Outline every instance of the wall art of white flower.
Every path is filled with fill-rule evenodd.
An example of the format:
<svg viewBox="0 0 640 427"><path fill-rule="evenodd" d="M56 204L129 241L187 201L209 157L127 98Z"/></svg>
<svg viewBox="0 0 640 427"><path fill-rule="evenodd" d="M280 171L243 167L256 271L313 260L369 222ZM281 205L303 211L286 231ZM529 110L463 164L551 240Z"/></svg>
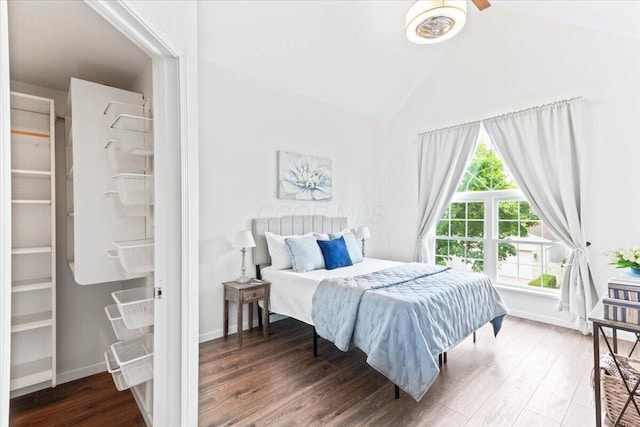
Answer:
<svg viewBox="0 0 640 427"><path fill-rule="evenodd" d="M330 201L332 198L332 163L330 159L282 151L278 151L278 198L282 199L306 201Z"/></svg>

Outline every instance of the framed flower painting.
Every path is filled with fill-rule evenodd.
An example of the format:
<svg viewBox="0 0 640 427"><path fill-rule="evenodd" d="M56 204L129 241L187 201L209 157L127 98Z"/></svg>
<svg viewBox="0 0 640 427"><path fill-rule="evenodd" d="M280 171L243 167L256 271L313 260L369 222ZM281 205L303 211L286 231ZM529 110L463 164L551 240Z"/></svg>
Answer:
<svg viewBox="0 0 640 427"><path fill-rule="evenodd" d="M282 199L306 201L330 201L332 198L332 162L330 159L283 151L278 151L278 198Z"/></svg>

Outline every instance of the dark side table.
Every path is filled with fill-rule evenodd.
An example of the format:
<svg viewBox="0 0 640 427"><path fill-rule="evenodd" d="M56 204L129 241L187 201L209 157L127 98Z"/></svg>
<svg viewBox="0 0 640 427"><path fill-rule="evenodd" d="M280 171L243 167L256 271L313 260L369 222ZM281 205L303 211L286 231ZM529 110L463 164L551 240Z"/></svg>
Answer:
<svg viewBox="0 0 640 427"><path fill-rule="evenodd" d="M269 335L269 302L270 282L266 281L259 283L252 282L246 283L239 283L235 281L223 282L224 290L224 338L228 337L229 313L229 302L237 303L237 320L238 342L239 346L242 346L243 323L243 304L249 303L249 330L253 331L253 307L255 303L261 300L263 301L262 319L263 335L266 339Z"/></svg>

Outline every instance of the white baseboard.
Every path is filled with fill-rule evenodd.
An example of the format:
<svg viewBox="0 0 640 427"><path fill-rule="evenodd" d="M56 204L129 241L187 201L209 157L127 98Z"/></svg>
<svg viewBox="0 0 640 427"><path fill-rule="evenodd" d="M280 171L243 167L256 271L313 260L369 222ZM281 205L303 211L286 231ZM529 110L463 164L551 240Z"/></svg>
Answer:
<svg viewBox="0 0 640 427"><path fill-rule="evenodd" d="M98 363L84 367L61 373L57 375L57 383L62 384L93 375L107 370L106 365L104 361Z"/></svg>
<svg viewBox="0 0 640 427"><path fill-rule="evenodd" d="M104 361L95 364L57 374L57 385L63 384L69 382L96 374L107 370L106 366ZM21 396L45 389L51 388L49 382L45 382L33 385L18 390L12 391L10 397L13 398Z"/></svg>
<svg viewBox="0 0 640 427"><path fill-rule="evenodd" d="M575 330L582 331L572 322L552 317L540 315L533 313L517 311L518 310L510 310L509 315L530 320L531 320ZM618 339L626 341L635 342L636 338L633 333L624 331L618 331ZM612 337L611 329L607 328L603 328L607 337ZM588 330L592 335L592 329L591 324L589 324Z"/></svg>
<svg viewBox="0 0 640 427"><path fill-rule="evenodd" d="M570 321L549 316L541 315L534 313L527 312L509 309L509 315L512 316L544 323L576 330L575 324Z"/></svg>
<svg viewBox="0 0 640 427"><path fill-rule="evenodd" d="M223 329L221 328L209 332L201 333L199 337L199 342L201 343L209 341L215 339L223 337ZM271 314L269 318L270 324L287 318L289 317L277 314ZM229 328L229 334L237 333L237 325L233 322L230 321ZM245 322L243 322L243 330L248 330L248 320ZM254 319L254 325L256 325L256 321Z"/></svg>

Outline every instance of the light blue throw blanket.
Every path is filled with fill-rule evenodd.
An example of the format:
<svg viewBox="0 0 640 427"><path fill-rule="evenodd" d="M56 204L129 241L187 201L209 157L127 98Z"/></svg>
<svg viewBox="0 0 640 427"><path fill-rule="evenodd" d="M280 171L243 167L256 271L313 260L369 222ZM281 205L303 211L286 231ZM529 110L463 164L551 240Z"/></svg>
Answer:
<svg viewBox="0 0 640 427"><path fill-rule="evenodd" d="M351 342L367 354L367 362L418 401L423 397L439 373L437 358L439 354L450 349L490 320L496 336L500 329L503 318L507 311L506 306L488 278L483 274L453 270L445 267L416 263L411 263L360 276L325 279L318 286L313 298L312 317L317 333L322 337L332 342L342 351L347 351Z"/></svg>

